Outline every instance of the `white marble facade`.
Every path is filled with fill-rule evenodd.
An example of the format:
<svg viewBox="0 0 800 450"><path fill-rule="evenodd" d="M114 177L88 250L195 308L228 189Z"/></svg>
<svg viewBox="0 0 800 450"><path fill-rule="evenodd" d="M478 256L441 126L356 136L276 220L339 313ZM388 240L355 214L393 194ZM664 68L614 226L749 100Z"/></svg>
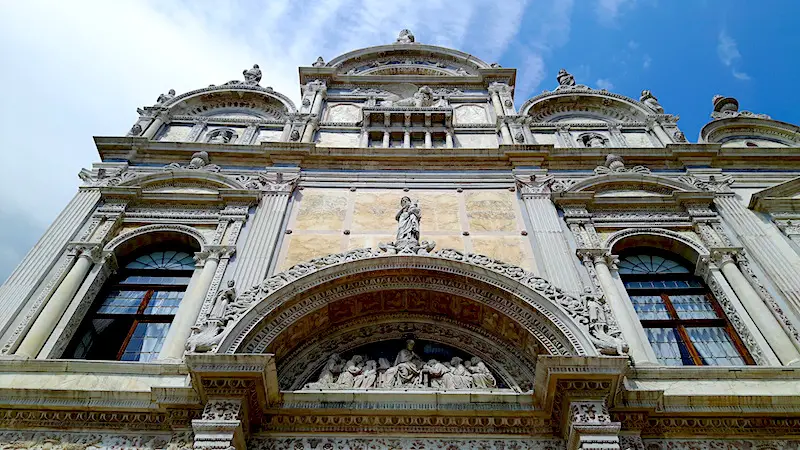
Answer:
<svg viewBox="0 0 800 450"><path fill-rule="evenodd" d="M564 69L555 76L552 88L529 99L514 98L515 71L459 51L420 43L408 29L392 43L357 50L300 68L301 91L298 103L268 87L257 64L235 80L179 94L171 90L143 109L127 135L94 138L102 161L80 172L82 184L75 196L0 289L0 445L4 448L469 449L792 449L800 438L800 212L800 137L796 126L741 109L735 98L714 96L710 119L694 143L678 128L678 119L646 88L635 98L583 85Z"/></svg>

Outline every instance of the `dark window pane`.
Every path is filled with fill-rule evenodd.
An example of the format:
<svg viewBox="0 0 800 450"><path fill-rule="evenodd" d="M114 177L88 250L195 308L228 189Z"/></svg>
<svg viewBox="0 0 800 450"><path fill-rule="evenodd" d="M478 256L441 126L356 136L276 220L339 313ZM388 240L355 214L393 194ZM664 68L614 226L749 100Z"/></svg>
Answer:
<svg viewBox="0 0 800 450"><path fill-rule="evenodd" d="M97 312L100 314L135 314L137 311L147 291L129 291L115 290L110 292L101 305Z"/></svg>
<svg viewBox="0 0 800 450"><path fill-rule="evenodd" d="M671 366L692 365L692 361L688 351L681 341L676 329L672 328L645 328L646 333L654 351L659 361L664 365Z"/></svg>
<svg viewBox="0 0 800 450"><path fill-rule="evenodd" d="M193 256L185 252L168 251L162 252L158 251L146 255L142 255L126 265L125 268L130 269L144 269L177 270L193 270L195 267L195 262Z"/></svg>
<svg viewBox="0 0 800 450"><path fill-rule="evenodd" d="M169 323L138 323L123 353L121 360L126 361L139 361L144 362L154 360L160 351L170 325Z"/></svg>
<svg viewBox="0 0 800 450"><path fill-rule="evenodd" d="M704 295L670 295L670 299L680 319L714 319L719 318L717 314L708 298Z"/></svg>
<svg viewBox="0 0 800 450"><path fill-rule="evenodd" d="M632 255L622 259L618 265L620 274L661 274L684 273L689 273L689 270L678 262L655 255Z"/></svg>
<svg viewBox="0 0 800 450"><path fill-rule="evenodd" d="M706 365L726 366L745 365L745 361L741 356L724 327L687 327L686 330L688 335Z"/></svg>
<svg viewBox="0 0 800 450"><path fill-rule="evenodd" d="M630 296L631 300L640 320L657 320L670 319L670 316L666 306L663 300L660 296Z"/></svg>
<svg viewBox="0 0 800 450"><path fill-rule="evenodd" d="M143 313L145 314L170 315L176 314L180 302L184 295L184 292L176 291L155 291Z"/></svg>

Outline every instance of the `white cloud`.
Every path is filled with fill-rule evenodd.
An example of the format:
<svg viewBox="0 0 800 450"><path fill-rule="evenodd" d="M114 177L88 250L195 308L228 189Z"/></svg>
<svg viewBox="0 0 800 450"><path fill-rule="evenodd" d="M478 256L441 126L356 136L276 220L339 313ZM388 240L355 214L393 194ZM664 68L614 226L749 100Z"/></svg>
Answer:
<svg viewBox="0 0 800 450"><path fill-rule="evenodd" d="M601 78L597 80L595 84L597 88L602 89L604 89L609 91L613 90L614 86L612 82L610 80Z"/></svg>
<svg viewBox="0 0 800 450"><path fill-rule="evenodd" d="M526 28L537 30L529 39L529 44L519 53L523 62L518 69L516 97L520 99L525 99L532 96L533 92L544 80L547 75L551 75L552 85L556 85L555 78L557 71L547 71L544 62L544 58L550 55L552 51L566 44L569 40L571 28L571 18L574 0L553 0L547 4L537 4L537 14L525 22Z"/></svg>
<svg viewBox="0 0 800 450"><path fill-rule="evenodd" d="M595 9L599 22L605 24L613 24L619 15L623 6L628 5L633 5L636 0L597 0Z"/></svg>
<svg viewBox="0 0 800 450"><path fill-rule="evenodd" d="M650 66L652 62L652 58L648 55L645 55L643 59L643 61L642 65L643 69L648 69Z"/></svg>
<svg viewBox="0 0 800 450"><path fill-rule="evenodd" d="M751 78L748 74L736 68L738 61L742 59L742 56L738 49L736 41L723 29L720 32L718 36L717 53L720 60L725 66L731 68L731 73L736 79L744 81L750 80Z"/></svg>
<svg viewBox="0 0 800 450"><path fill-rule="evenodd" d="M725 30L721 30L718 36L717 52L720 60L724 65L729 66L737 59L742 58L734 39L730 36L729 36Z"/></svg>
<svg viewBox="0 0 800 450"><path fill-rule="evenodd" d="M380 0L271 0L268 7L251 0L233 0L210 3L189 1L86 0L75 2L16 1L4 5L0 20L0 58L3 62L0 83L7 87L0 110L0 131L4 137L0 165L8 170L0 180L0 211L15 211L36 225L22 231L3 225L0 231L0 280L13 268L12 258L20 253L17 234L24 232L37 237L76 192L78 170L99 160L91 136L124 135L137 117L135 107L153 103L159 94L173 88L181 92L240 78L242 70L258 62L263 72L262 85L271 87L297 101L299 97L297 66L310 65L320 54L327 60L357 48L394 42L400 28L410 28L420 42L459 48L491 62L501 57L518 32L527 0L515 0L489 7L481 0L461 1L456 9L449 0L427 0L423 2L387 2Z"/></svg>
<svg viewBox="0 0 800 450"><path fill-rule="evenodd" d="M628 42L628 48L632 50L634 50L638 49L640 44L637 42L632 40Z"/></svg>

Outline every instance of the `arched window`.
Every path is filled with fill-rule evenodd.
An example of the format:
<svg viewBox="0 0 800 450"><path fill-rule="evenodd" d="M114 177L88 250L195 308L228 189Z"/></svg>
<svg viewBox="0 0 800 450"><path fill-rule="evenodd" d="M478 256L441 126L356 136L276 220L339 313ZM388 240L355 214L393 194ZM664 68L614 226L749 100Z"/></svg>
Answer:
<svg viewBox="0 0 800 450"><path fill-rule="evenodd" d="M701 279L693 274L686 265L671 255L662 255L655 251L648 251L621 257L619 265L619 273L650 342L660 362L666 365L714 365L725 366L754 364L720 307Z"/></svg>
<svg viewBox="0 0 800 450"><path fill-rule="evenodd" d="M145 253L129 261L100 295L82 324L80 329L65 353L64 358L134 361L149 361L155 359L158 355L180 302L184 294L195 267L193 256L187 252L170 250Z"/></svg>

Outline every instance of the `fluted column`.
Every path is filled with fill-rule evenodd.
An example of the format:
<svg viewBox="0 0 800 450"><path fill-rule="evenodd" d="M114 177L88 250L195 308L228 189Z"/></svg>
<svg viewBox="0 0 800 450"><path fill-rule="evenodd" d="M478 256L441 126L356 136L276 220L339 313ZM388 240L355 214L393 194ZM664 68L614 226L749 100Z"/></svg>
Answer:
<svg viewBox="0 0 800 450"><path fill-rule="evenodd" d="M800 363L800 354L770 310L735 263L733 256L730 252L718 251L713 251L711 255L733 290L772 349L784 365L791 365Z"/></svg>
<svg viewBox="0 0 800 450"><path fill-rule="evenodd" d="M585 250L579 253L591 275L597 278L596 282L601 288L615 316L622 335L629 346L629 354L637 365L657 365L658 362L652 350L644 345L649 341L637 317L632 316L626 304L626 300L618 290L611 270L616 271L616 256L598 251ZM594 274L589 266L593 266Z"/></svg>
<svg viewBox="0 0 800 450"><path fill-rule="evenodd" d="M562 221L550 197L551 193L550 186L553 181L553 177L534 176L518 176L516 180L530 225L528 232L542 256L537 258L537 266L540 271L540 275L562 289L573 294L580 294L583 290L583 284L580 278L574 257L574 249L570 249L562 225Z"/></svg>
<svg viewBox="0 0 800 450"><path fill-rule="evenodd" d="M800 255L792 249L778 229L770 223L765 223L754 212L747 209L733 193L717 193L714 202L721 217L736 235L748 253L764 271L787 301L796 315L800 315L800 259Z"/></svg>
<svg viewBox="0 0 800 450"><path fill-rule="evenodd" d="M403 147L406 148L410 148L411 146L411 140L410 133L407 129L404 133Z"/></svg>
<svg viewBox="0 0 800 450"><path fill-rule="evenodd" d="M77 258L67 274L39 314L15 353L18 357L35 358L67 309L93 264L100 257L100 250L98 246L84 247L79 246L72 250L77 253Z"/></svg>
<svg viewBox="0 0 800 450"><path fill-rule="evenodd" d="M0 288L0 334L5 333L6 328L22 311L24 307L28 308L35 307L26 302L35 292L37 287L46 280L47 275L58 261L61 250L67 242L74 238L80 227L87 219L96 206L100 198L100 190L95 188L81 188L78 192L15 269ZM7 352L5 347L3 353Z"/></svg>
<svg viewBox="0 0 800 450"><path fill-rule="evenodd" d="M390 144L390 134L388 130L385 130L383 134L382 145L385 148L389 148Z"/></svg>
<svg viewBox="0 0 800 450"><path fill-rule="evenodd" d="M296 185L296 179L288 182L271 184L267 186L268 191L264 193L248 229L246 239L237 255L236 267L232 276L240 290L245 290L261 282L266 276L272 260L276 252L277 243L280 236L290 197Z"/></svg>
<svg viewBox="0 0 800 450"><path fill-rule="evenodd" d="M221 246L214 246L197 253L195 259L202 268L199 275L184 295L174 318L171 324L159 355L159 359L176 360L182 358L187 340L191 333L191 328L195 323L200 312L207 294L218 268L220 259L224 256L229 257L232 252L232 248Z"/></svg>
<svg viewBox="0 0 800 450"><path fill-rule="evenodd" d="M432 139L431 132L429 131L425 131L424 140L424 148L432 148Z"/></svg>

